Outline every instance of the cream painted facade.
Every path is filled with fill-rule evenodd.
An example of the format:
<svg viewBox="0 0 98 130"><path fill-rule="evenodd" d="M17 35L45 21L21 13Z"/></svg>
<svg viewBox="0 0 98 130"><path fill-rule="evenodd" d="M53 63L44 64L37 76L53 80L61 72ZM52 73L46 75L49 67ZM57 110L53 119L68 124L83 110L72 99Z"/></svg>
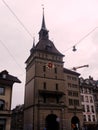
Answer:
<svg viewBox="0 0 98 130"><path fill-rule="evenodd" d="M6 70L5 70L1 72L0 73L0 130L10 130L11 122L11 103L12 93L12 89L13 83L18 82L16 83L20 83L21 82L17 79L18 78L11 75L10 76Z"/></svg>

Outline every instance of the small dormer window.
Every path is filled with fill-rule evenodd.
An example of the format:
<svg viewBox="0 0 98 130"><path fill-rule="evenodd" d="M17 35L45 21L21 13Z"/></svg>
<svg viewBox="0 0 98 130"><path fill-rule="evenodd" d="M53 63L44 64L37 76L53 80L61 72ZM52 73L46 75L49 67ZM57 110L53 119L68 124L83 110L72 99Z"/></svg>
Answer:
<svg viewBox="0 0 98 130"><path fill-rule="evenodd" d="M50 43L49 42L46 46L46 50L49 50L47 51L51 50L52 47Z"/></svg>
<svg viewBox="0 0 98 130"><path fill-rule="evenodd" d="M2 76L5 80L6 78L6 74L3 74Z"/></svg>
<svg viewBox="0 0 98 130"><path fill-rule="evenodd" d="M52 47L50 43L48 43L47 46L51 48Z"/></svg>

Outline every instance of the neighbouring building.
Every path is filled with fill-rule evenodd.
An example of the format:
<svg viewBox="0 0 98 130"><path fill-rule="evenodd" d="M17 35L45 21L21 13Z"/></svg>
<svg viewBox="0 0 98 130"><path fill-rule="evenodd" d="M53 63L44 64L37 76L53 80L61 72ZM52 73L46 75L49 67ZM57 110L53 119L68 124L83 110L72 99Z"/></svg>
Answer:
<svg viewBox="0 0 98 130"><path fill-rule="evenodd" d="M41 29L39 32L39 40L36 46L34 41L33 46L30 51L30 55L26 61L26 79L25 90L24 111L24 130L70 130L74 130L78 129L82 126L83 122L83 118L80 94L79 81L78 82L79 76L80 74L64 68L64 63L63 59L64 55L57 50L54 44L50 39L49 41L49 32L46 27L45 22L44 16L44 12L43 11L43 16Z"/></svg>
<svg viewBox="0 0 98 130"><path fill-rule="evenodd" d="M11 120L11 106L12 92L12 88L14 83L21 83L19 79L16 77L11 75L5 70L1 72L0 73L0 130L10 130Z"/></svg>
<svg viewBox="0 0 98 130"><path fill-rule="evenodd" d="M97 124L98 126L98 80L95 81L94 79L93 82L94 80L93 85L94 87L93 92L94 96L95 108L96 112Z"/></svg>
<svg viewBox="0 0 98 130"><path fill-rule="evenodd" d="M64 68L64 72L65 78L64 77L66 90L65 92L66 94L66 101L67 109L67 113L65 113L66 118L67 116L66 121L66 127L68 130L72 129L71 130L76 128L77 127L78 129L81 128L81 127L83 123L83 118L82 109L81 100L80 91L79 82L79 78L80 74L70 70Z"/></svg>
<svg viewBox="0 0 98 130"><path fill-rule="evenodd" d="M89 78L85 79L84 80L81 76L80 81L80 87L81 97L81 101L83 109L83 115L84 117L83 124L85 128L96 130L96 129L98 122L98 81L93 80L93 79L90 75Z"/></svg>
<svg viewBox="0 0 98 130"><path fill-rule="evenodd" d="M23 130L24 116L24 105L22 104L23 105L19 105L15 107L12 111L11 120L11 130Z"/></svg>

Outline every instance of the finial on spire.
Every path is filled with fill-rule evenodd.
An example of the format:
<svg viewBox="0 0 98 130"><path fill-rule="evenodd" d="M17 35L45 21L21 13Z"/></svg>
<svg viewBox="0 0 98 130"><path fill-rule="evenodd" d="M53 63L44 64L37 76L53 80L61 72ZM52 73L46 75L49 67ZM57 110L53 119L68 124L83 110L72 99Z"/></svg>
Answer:
<svg viewBox="0 0 98 130"><path fill-rule="evenodd" d="M44 4L42 4L43 13L44 15Z"/></svg>
<svg viewBox="0 0 98 130"><path fill-rule="evenodd" d="M42 4L42 7L44 11L44 4Z"/></svg>
<svg viewBox="0 0 98 130"><path fill-rule="evenodd" d="M42 23L42 27L41 28L45 30L48 30L46 28L44 15L44 4L42 4L43 14Z"/></svg>

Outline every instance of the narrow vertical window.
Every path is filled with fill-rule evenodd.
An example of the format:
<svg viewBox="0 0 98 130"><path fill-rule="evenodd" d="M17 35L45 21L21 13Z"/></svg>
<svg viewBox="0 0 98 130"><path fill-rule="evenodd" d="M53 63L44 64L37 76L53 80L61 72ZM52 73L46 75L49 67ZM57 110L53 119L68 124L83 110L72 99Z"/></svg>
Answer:
<svg viewBox="0 0 98 130"><path fill-rule="evenodd" d="M84 96L82 95L81 97L81 101L84 102Z"/></svg>
<svg viewBox="0 0 98 130"><path fill-rule="evenodd" d="M4 95L5 91L5 88L4 87L0 87L0 95Z"/></svg>
<svg viewBox="0 0 98 130"><path fill-rule="evenodd" d="M5 105L5 104L4 100L0 100L0 110L3 110Z"/></svg>
<svg viewBox="0 0 98 130"><path fill-rule="evenodd" d="M58 84L56 82L56 90L58 90Z"/></svg>
<svg viewBox="0 0 98 130"><path fill-rule="evenodd" d="M91 95L90 98L90 103L93 103L93 99Z"/></svg>
<svg viewBox="0 0 98 130"><path fill-rule="evenodd" d="M93 120L94 122L95 120L95 115L92 116Z"/></svg>
<svg viewBox="0 0 98 130"><path fill-rule="evenodd" d="M71 99L69 99L69 105L73 105L73 100Z"/></svg>
<svg viewBox="0 0 98 130"><path fill-rule="evenodd" d="M46 82L44 82L43 85L44 89L46 89Z"/></svg>
<svg viewBox="0 0 98 130"><path fill-rule="evenodd" d="M92 116L88 115L88 121L91 121L91 117Z"/></svg>
<svg viewBox="0 0 98 130"><path fill-rule="evenodd" d="M46 66L43 66L43 72L47 71L46 70Z"/></svg>
<svg viewBox="0 0 98 130"><path fill-rule="evenodd" d="M84 115L84 121L86 121L86 115Z"/></svg>
<svg viewBox="0 0 98 130"><path fill-rule="evenodd" d="M54 71L56 74L57 72L57 68L55 66Z"/></svg>
<svg viewBox="0 0 98 130"><path fill-rule="evenodd" d="M87 105L87 112L90 112L89 105Z"/></svg>
<svg viewBox="0 0 98 130"><path fill-rule="evenodd" d="M79 106L79 100L74 99L74 104L75 106Z"/></svg>
<svg viewBox="0 0 98 130"><path fill-rule="evenodd" d="M91 110L94 114L94 106L91 106Z"/></svg>
<svg viewBox="0 0 98 130"><path fill-rule="evenodd" d="M85 96L85 101L88 102L89 102L88 97L89 96Z"/></svg>
<svg viewBox="0 0 98 130"><path fill-rule="evenodd" d="M85 112L85 106L83 105L82 104L83 112Z"/></svg>

